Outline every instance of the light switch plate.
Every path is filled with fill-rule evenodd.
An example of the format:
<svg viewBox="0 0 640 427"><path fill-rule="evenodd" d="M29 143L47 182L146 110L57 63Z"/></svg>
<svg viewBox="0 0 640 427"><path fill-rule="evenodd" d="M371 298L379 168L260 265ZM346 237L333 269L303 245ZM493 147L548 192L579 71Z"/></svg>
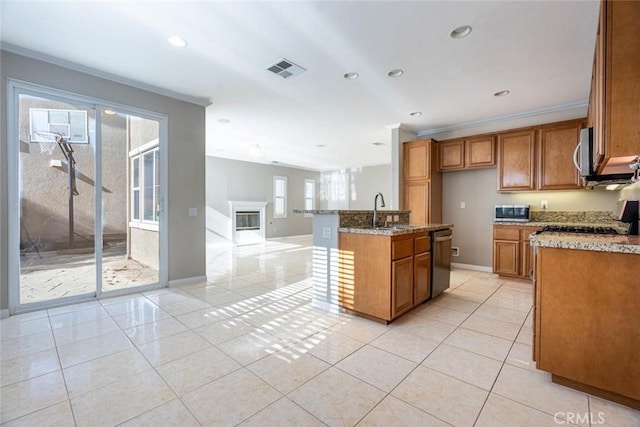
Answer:
<svg viewBox="0 0 640 427"><path fill-rule="evenodd" d="M198 214L198 209L196 208L189 208L189 216L192 217L196 217Z"/></svg>
<svg viewBox="0 0 640 427"><path fill-rule="evenodd" d="M331 228L329 227L323 227L322 230L322 238L329 239L331 238Z"/></svg>
<svg viewBox="0 0 640 427"><path fill-rule="evenodd" d="M466 207L466 202L460 202L460 207L461 209L465 209Z"/></svg>

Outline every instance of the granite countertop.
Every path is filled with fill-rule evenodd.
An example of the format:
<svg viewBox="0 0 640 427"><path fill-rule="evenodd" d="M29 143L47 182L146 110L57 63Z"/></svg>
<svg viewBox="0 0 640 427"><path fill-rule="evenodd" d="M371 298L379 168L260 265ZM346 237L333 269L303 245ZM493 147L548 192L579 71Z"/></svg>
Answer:
<svg viewBox="0 0 640 427"><path fill-rule="evenodd" d="M640 255L640 236L634 235L609 235L546 232L539 234L531 234L530 239L531 247L542 247L572 249L606 252L627 253L636 254Z"/></svg>
<svg viewBox="0 0 640 427"><path fill-rule="evenodd" d="M542 221L519 222L506 222L494 221L493 225L518 226L543 227L548 225L555 226L581 226L604 227L610 227L615 229L620 234L627 234L629 229L629 224L620 222L570 222L550 221L540 222Z"/></svg>
<svg viewBox="0 0 640 427"><path fill-rule="evenodd" d="M379 227L375 228L371 227L344 227L338 228L338 231L342 233L349 233L373 235L388 236L394 236L413 233L415 232L445 230L453 228L453 224L395 224L388 227Z"/></svg>
<svg viewBox="0 0 640 427"><path fill-rule="evenodd" d="M374 210L324 210L320 209L314 210L306 210L294 209L293 211L294 213L313 214L325 215L348 214L372 214ZM378 215L390 214L407 213L407 214L411 211L405 210L378 210Z"/></svg>

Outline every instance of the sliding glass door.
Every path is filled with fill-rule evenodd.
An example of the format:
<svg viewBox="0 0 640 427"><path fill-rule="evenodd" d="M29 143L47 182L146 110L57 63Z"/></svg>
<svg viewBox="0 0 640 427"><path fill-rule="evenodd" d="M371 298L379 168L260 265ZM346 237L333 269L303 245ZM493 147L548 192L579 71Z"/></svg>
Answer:
<svg viewBox="0 0 640 427"><path fill-rule="evenodd" d="M109 108L93 100L30 87L25 84L11 83L8 107L10 174L9 190L10 219L10 310L14 312L96 298L105 293L114 294L166 284L166 275L161 270L164 189L162 184L165 173L162 160L166 123L163 118L134 113L126 108Z"/></svg>

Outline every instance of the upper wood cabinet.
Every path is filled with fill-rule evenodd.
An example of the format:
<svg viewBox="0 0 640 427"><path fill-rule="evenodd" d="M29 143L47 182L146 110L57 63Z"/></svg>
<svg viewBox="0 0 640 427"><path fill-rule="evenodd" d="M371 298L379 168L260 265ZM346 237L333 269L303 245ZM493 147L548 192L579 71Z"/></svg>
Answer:
<svg viewBox="0 0 640 427"><path fill-rule="evenodd" d="M575 121L558 123L541 127L539 131L539 138L537 162L537 189L542 190L575 189L582 188L581 179L578 171L574 166L572 161L574 152L584 123L579 120Z"/></svg>
<svg viewBox="0 0 640 427"><path fill-rule="evenodd" d="M523 191L581 189L582 185L581 179L573 161L574 152L579 141L580 131L585 123L585 119L578 119L505 132L498 135L498 170L497 174L498 186L498 191L502 192Z"/></svg>
<svg viewBox="0 0 640 427"><path fill-rule="evenodd" d="M590 124L594 127L594 169L600 174L629 172L627 166L635 156L640 155L640 71L640 7L637 1L603 1L601 5L599 27L597 36L589 111Z"/></svg>
<svg viewBox="0 0 640 427"><path fill-rule="evenodd" d="M437 171L438 151L438 145L435 140L428 139L407 142L403 143L403 209L410 211L410 222L415 224L438 223L442 222L442 178L441 173Z"/></svg>
<svg viewBox="0 0 640 427"><path fill-rule="evenodd" d="M535 190L535 145L536 129L525 129L502 133L498 135L498 173L497 175L499 191L518 191Z"/></svg>
<svg viewBox="0 0 640 427"><path fill-rule="evenodd" d="M432 159L431 146L431 140L426 140L422 141L415 141L403 144L404 150L404 181L427 179L430 175L431 170L430 166Z"/></svg>
<svg viewBox="0 0 640 427"><path fill-rule="evenodd" d="M439 159L438 166L438 170L442 171L457 170L464 169L465 165L465 139L458 139L456 140L446 141L438 143Z"/></svg>
<svg viewBox="0 0 640 427"><path fill-rule="evenodd" d="M496 165L495 144L495 135L489 135L487 136L479 136L465 140L465 168L479 168L492 167Z"/></svg>
<svg viewBox="0 0 640 427"><path fill-rule="evenodd" d="M495 135L486 135L467 138L463 138L438 142L439 157L438 170L442 172L475 168L483 168L495 166Z"/></svg>

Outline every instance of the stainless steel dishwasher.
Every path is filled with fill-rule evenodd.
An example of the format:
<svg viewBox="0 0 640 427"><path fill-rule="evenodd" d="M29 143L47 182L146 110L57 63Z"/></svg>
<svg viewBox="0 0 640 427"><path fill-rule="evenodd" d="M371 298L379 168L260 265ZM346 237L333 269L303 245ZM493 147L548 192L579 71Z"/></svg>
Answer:
<svg viewBox="0 0 640 427"><path fill-rule="evenodd" d="M432 264L431 297L434 298L448 288L450 284L451 256L452 252L452 230L449 229L432 232Z"/></svg>

